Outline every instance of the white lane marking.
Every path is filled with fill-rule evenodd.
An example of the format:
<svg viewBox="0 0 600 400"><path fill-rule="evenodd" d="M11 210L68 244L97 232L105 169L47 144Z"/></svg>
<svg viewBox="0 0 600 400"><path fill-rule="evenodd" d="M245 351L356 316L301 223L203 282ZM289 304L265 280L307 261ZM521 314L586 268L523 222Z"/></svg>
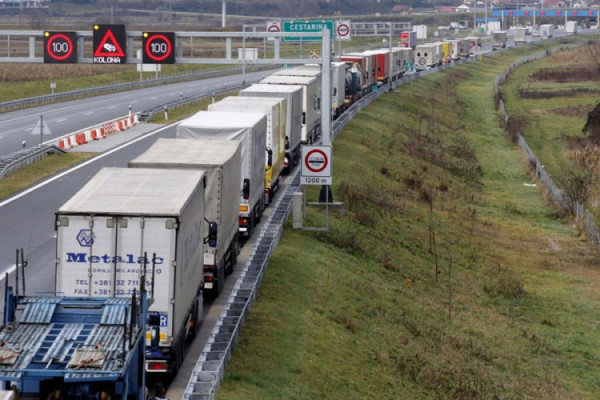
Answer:
<svg viewBox="0 0 600 400"><path fill-rule="evenodd" d="M107 109L113 109L117 108L117 105L115 105L107 107Z"/></svg>
<svg viewBox="0 0 600 400"><path fill-rule="evenodd" d="M58 119L53 122L59 123L62 122L67 121L67 118L60 118L62 119Z"/></svg>
<svg viewBox="0 0 600 400"><path fill-rule="evenodd" d="M4 280L7 273L9 274L13 273L16 269L16 265L13 265L1 273L0 277L0 281Z"/></svg>
<svg viewBox="0 0 600 400"><path fill-rule="evenodd" d="M88 112L84 112L83 115L90 115L94 113L94 111L86 111Z"/></svg>
<svg viewBox="0 0 600 400"><path fill-rule="evenodd" d="M87 161L61 173L12 197L0 203L0 208L24 196L61 178L70 173L86 166L96 161L123 149L146 138L157 134L178 124L180 122L176 122L150 132L122 145L99 155Z"/></svg>

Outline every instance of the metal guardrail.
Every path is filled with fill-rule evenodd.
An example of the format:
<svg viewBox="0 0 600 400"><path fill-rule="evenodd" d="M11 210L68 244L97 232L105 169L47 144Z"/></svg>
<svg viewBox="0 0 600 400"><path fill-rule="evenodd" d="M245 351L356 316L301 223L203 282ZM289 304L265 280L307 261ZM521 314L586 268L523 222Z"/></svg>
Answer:
<svg viewBox="0 0 600 400"><path fill-rule="evenodd" d="M7 174L20 168L31 164L39 160L48 154L61 153L65 151L54 145L50 146L45 146L29 148L0 157L0 180Z"/></svg>
<svg viewBox="0 0 600 400"><path fill-rule="evenodd" d="M230 87L223 87L222 89L216 90L210 94L201 94L196 96L188 97L158 106L151 109L144 110L140 114L140 121L148 121L155 115L159 113L164 111L166 106L167 110L181 106L191 102L228 93L230 92L233 93L249 86L252 82L246 83Z"/></svg>
<svg viewBox="0 0 600 400"><path fill-rule="evenodd" d="M63 100L104 94L117 91L121 91L178 82L179 81L204 79L212 77L225 75L238 74L242 72L242 68L227 68L202 72L198 73L173 75L166 77L104 86L66 92L49 95L39 96L0 103L0 111L4 111L12 109ZM273 66L248 66L246 71L255 71L266 70Z"/></svg>
<svg viewBox="0 0 600 400"><path fill-rule="evenodd" d="M546 191L550 199L557 205L570 212L572 212L578 225L586 231L592 243L600 249L600 228L596 222L597 218L585 206L574 200L569 198L566 192L557 186L545 169L543 165L529 146L521 132L517 132L517 136L518 144L527 157L529 164L535 169L535 174ZM505 82L513 70L522 65L559 51L578 46L583 45L583 43L578 44L569 45L551 49L526 57L521 58L507 67L505 71L497 76L494 83L494 87L495 93L499 98L497 107L502 117L504 123L508 124L510 117L506 111L504 101L500 98L499 85Z"/></svg>

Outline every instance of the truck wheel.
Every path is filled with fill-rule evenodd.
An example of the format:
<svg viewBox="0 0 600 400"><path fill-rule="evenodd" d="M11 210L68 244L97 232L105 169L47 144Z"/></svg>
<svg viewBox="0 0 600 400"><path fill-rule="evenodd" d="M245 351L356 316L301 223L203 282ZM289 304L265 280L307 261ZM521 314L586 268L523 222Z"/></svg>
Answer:
<svg viewBox="0 0 600 400"><path fill-rule="evenodd" d="M259 202L257 205L255 210L256 216L255 218L256 224L260 223L261 218L262 214L262 210L264 209L264 202L259 201Z"/></svg>
<svg viewBox="0 0 600 400"><path fill-rule="evenodd" d="M255 213L254 211L250 213L249 224L248 229L247 236L249 239L252 235L253 234L256 222L255 219Z"/></svg>
<svg viewBox="0 0 600 400"><path fill-rule="evenodd" d="M226 271L225 270L227 276L233 273L234 268L237 261L237 240L234 238L230 244L229 251L229 260L228 265Z"/></svg>

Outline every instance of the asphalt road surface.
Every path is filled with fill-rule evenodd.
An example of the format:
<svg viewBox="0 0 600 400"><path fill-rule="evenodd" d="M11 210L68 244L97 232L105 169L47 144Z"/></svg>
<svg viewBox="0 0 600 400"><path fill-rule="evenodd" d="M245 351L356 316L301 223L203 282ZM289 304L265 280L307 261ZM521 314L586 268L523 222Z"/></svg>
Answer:
<svg viewBox="0 0 600 400"><path fill-rule="evenodd" d="M89 127L127 115L130 105L133 113L138 112L184 98L205 94L209 95L216 90L221 89L226 85L232 87L243 83L243 75L233 75L140 89L92 97L57 103L0 114L0 156L22 149L23 140L30 147L62 136L71 133L84 130ZM32 135L34 128L40 121L40 116L44 116L44 121L51 134L45 130L42 138L39 133ZM269 72L254 72L246 74L246 83L252 83L261 79Z"/></svg>

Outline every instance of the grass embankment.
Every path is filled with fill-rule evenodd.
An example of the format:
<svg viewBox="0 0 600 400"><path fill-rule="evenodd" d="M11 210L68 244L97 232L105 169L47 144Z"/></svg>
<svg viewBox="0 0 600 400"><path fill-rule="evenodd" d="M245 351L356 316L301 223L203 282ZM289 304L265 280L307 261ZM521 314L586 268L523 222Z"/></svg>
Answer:
<svg viewBox="0 0 600 400"><path fill-rule="evenodd" d="M523 157L500 126L493 103L493 78L526 50L517 50L414 81L384 96L354 119L334 143L334 197L346 205L347 213L330 218L330 232L321 233L293 230L288 225L272 258L259 295L218 392L218 399L570 399L597 398L600 394L600 382L595 371L600 358L599 305L600 266L597 250L579 236L577 231L560 218L539 189L523 185L533 181ZM321 217L321 212L310 212L313 220Z"/></svg>
<svg viewBox="0 0 600 400"><path fill-rule="evenodd" d="M17 170L0 179L0 200L7 198L32 185L41 179L62 171L79 163L93 156L93 153L73 152L74 153L56 154L51 154L46 156L39 161L28 166Z"/></svg>
<svg viewBox="0 0 600 400"><path fill-rule="evenodd" d="M519 126L529 145L546 169L560 186L567 189L569 195L575 195L574 178L591 184L586 190L590 192L590 204L596 203L600 190L600 151L597 140L581 132L589 114L598 103L600 72L595 56L600 48L598 43L584 46L529 63L518 68L500 89L505 100L507 113L516 120L515 126ZM585 198L574 199L586 203Z"/></svg>

